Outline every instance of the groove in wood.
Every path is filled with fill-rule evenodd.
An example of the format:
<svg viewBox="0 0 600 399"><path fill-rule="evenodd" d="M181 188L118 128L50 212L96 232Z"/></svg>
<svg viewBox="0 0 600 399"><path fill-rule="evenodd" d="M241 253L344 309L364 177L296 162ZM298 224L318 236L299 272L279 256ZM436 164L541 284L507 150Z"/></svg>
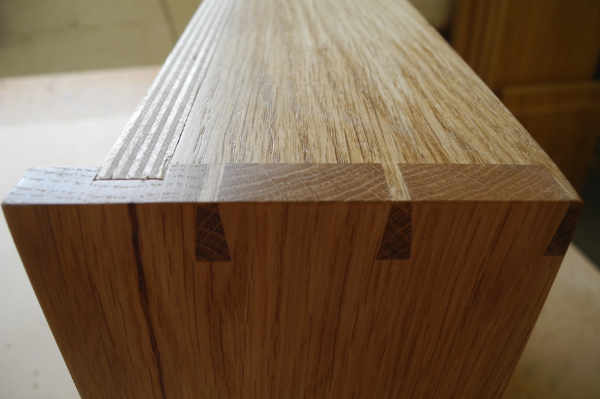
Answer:
<svg viewBox="0 0 600 399"><path fill-rule="evenodd" d="M97 175L97 179L132 179L163 178L167 167L177 145L200 86L206 77L207 72L226 26L233 6L233 0L205 1L197 11L166 61L145 98L131 118L121 135L109 153Z"/></svg>
<svg viewBox="0 0 600 399"><path fill-rule="evenodd" d="M412 240L412 205L409 203L402 203L400 204L395 204L391 206L387 222L377 257L378 260L395 260L410 259Z"/></svg>
<svg viewBox="0 0 600 399"><path fill-rule="evenodd" d="M183 165L171 166L164 180L94 180L97 170L80 168L58 168L30 169L5 199L6 203L43 204L120 203L210 202L271 201L383 201L391 199L383 168L377 164L226 164L222 165Z"/></svg>
<svg viewBox="0 0 600 399"><path fill-rule="evenodd" d="M36 168L27 170L23 177L5 199L5 203L48 204L95 204L118 203L190 202L203 200L208 194L206 190L206 182L209 176L209 167L206 165L172 166L165 180L94 180L98 169L86 168Z"/></svg>
<svg viewBox="0 0 600 399"><path fill-rule="evenodd" d="M230 261L231 259L223 225L220 217L218 205L214 204L207 204L196 206L196 259L199 261Z"/></svg>
<svg viewBox="0 0 600 399"><path fill-rule="evenodd" d="M545 254L548 256L564 256L573 238L578 218L581 212L582 205L579 201L575 203L571 203L568 208L563 219L547 248Z"/></svg>
<svg viewBox="0 0 600 399"><path fill-rule="evenodd" d="M165 178L168 168L175 165L244 163L381 164L387 172L398 163L417 164L532 164L545 166L569 195L577 196L549 158L486 86L406 1L379 0L375 2L330 0L285 2L279 1L205 0L158 79L143 108L134 118L137 124L126 131L102 166L98 176L104 179L128 179ZM389 179L390 193L404 192L401 182ZM189 90L197 94L181 98Z"/></svg>

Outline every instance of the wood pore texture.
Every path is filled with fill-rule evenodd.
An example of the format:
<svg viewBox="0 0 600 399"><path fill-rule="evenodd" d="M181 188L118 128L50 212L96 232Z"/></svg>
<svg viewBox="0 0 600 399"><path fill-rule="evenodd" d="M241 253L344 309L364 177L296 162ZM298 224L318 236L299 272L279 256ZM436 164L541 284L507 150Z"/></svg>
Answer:
<svg viewBox="0 0 600 399"><path fill-rule="evenodd" d="M82 398L452 398L500 398L549 290L575 227L579 198L564 176L511 114L412 7L404 1L204 1L139 108L100 168L30 169L2 206L25 268Z"/></svg>

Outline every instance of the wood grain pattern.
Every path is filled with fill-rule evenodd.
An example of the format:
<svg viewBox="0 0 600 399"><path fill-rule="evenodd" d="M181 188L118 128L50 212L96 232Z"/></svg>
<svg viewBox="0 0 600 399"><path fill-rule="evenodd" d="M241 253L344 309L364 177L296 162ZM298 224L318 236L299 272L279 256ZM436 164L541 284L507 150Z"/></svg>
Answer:
<svg viewBox="0 0 600 399"><path fill-rule="evenodd" d="M196 204L83 205L5 206L5 211L31 279L80 392L85 398L126 396L173 397L498 397L509 378L562 258L543 255L569 204L561 202L417 202L413 206L413 251L409 260L379 261L375 260L390 208L386 203L232 203L219 205L233 261L210 263L196 260ZM133 205L136 219L127 215Z"/></svg>
<svg viewBox="0 0 600 399"><path fill-rule="evenodd" d="M98 169L88 168L55 168L33 169L28 170L18 184L8 195L4 202L8 204L92 204L125 203L185 202L200 201L211 196L206 190L205 181L210 177L209 168L205 165L171 168L165 180L128 180L110 181L94 180Z"/></svg>
<svg viewBox="0 0 600 399"><path fill-rule="evenodd" d="M543 149L547 152L573 185L579 190L583 188L588 170L593 161L595 145L599 135L600 117L600 82L594 81L576 83L512 86L504 88L501 96L504 103L530 132Z"/></svg>
<svg viewBox="0 0 600 399"><path fill-rule="evenodd" d="M203 78L190 80L199 85L194 100L173 103L170 113L191 107L178 141L159 138L171 134L169 129L141 130L134 137L145 145L126 139L131 133L124 133L100 171L99 178L162 178L170 165L243 163L381 163L387 173L391 192L403 192L402 182L392 177L397 163L541 164L548 167L565 188L569 186L544 153L490 91L415 10L405 1L379 0L375 2L351 1L210 1L203 3L190 27L201 31L204 25L198 22L212 12L226 16L219 24L219 40L207 36L211 30L199 34L197 41L211 41L211 63L205 63L204 53L181 50L182 57L198 56L194 62L203 68ZM177 67L169 62L165 68L179 74ZM124 166L114 170L115 163ZM146 123L148 127L160 124Z"/></svg>
<svg viewBox="0 0 600 399"><path fill-rule="evenodd" d="M109 154L97 177L101 179L123 179L139 177L155 177L164 176L167 159L171 158L178 142L192 105L219 43L232 2L229 0L208 2L200 7L163 66L145 98L129 121L122 134Z"/></svg>
<svg viewBox="0 0 600 399"><path fill-rule="evenodd" d="M399 166L411 196L411 200L439 200L458 201L463 200L494 201L565 201L570 199L569 195L558 185L546 168L533 165L504 165L450 164L443 165L401 164Z"/></svg>
<svg viewBox="0 0 600 399"><path fill-rule="evenodd" d="M324 164L311 165L307 164L226 164L222 165L194 165L171 167L164 180L95 180L97 170L89 168L58 168L30 169L3 201L8 204L76 204L197 202L202 203L221 202L322 201L386 201L391 200L382 166L374 164L354 164L350 165Z"/></svg>
<svg viewBox="0 0 600 399"><path fill-rule="evenodd" d="M573 225L572 210L580 198L554 164L500 102L406 1L358 1L207 0L203 3L146 99L100 169L49 168L29 170L2 206L24 265L82 398L498 398L502 394L556 274Z"/></svg>
<svg viewBox="0 0 600 399"><path fill-rule="evenodd" d="M458 52L484 81L495 90L499 90L508 85L572 82L591 79L595 74L600 53L600 3L594 0L576 0L568 2L560 0L500 0L494 1L458 0L455 9L455 16L453 24L452 43Z"/></svg>
<svg viewBox="0 0 600 399"><path fill-rule="evenodd" d="M87 398L118 397L140 397L157 398L164 397L159 364L152 337L154 333L143 304L146 298L144 279L136 261L134 235L127 205L88 205L84 207L71 205L53 206L40 205L24 206L3 205L3 209L32 285L80 395Z"/></svg>
<svg viewBox="0 0 600 399"><path fill-rule="evenodd" d="M381 201L390 199L384 171L381 165L375 164L225 164L216 200L220 202L239 201L340 201L346 200L361 201Z"/></svg>

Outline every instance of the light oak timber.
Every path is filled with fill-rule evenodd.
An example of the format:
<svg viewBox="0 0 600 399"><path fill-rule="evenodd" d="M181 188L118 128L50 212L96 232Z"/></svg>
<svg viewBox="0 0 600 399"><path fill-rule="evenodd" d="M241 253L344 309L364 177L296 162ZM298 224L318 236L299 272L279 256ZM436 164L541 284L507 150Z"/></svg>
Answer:
<svg viewBox="0 0 600 399"><path fill-rule="evenodd" d="M109 154L98 174L99 179L162 178L170 165L241 163L377 163L383 164L391 191L399 198L408 198L393 166L398 163L541 164L548 167L567 191L570 187L551 161L491 92L412 6L403 1L381 0L373 2L353 1L225 1L204 1L186 30L146 98ZM208 24L220 15L224 22Z"/></svg>
<svg viewBox="0 0 600 399"><path fill-rule="evenodd" d="M215 205L189 200L180 174L162 181L94 181L95 170L31 170L5 201L4 210L30 278L82 397L136 396L154 389L166 396L267 396L278 397L371 395L375 385L381 396L499 396L514 366L565 251L546 256L552 244L564 235L562 225L570 202L534 189L526 200L426 200L395 203L378 199L355 201L270 202L259 189L260 199L253 202L224 202L218 205L221 225L226 238L227 255L211 262L197 254L213 240L197 241L205 229L198 216ZM412 213L406 239L392 241L392 256L382 256L391 213L398 206ZM406 174L410 192L419 193L430 181ZM147 191L161 193L154 199L137 199L114 192L143 193ZM478 192L481 182L466 180L462 187ZM136 344L124 350L124 342L131 333ZM96 359L100 341L103 360ZM511 192L499 189L494 198Z"/></svg>
<svg viewBox="0 0 600 399"><path fill-rule="evenodd" d="M54 168L29 170L2 205L23 263L81 397L329 398L334 397L500 397L531 331L572 236L580 199L563 175L511 114L407 2L379 1L369 3L354 1L204 1L139 109L100 169Z"/></svg>

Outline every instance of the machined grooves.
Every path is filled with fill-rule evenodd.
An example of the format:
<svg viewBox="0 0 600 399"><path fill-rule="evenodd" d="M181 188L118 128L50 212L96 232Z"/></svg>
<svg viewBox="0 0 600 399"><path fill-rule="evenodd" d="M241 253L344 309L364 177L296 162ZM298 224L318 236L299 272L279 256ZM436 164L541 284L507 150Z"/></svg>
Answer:
<svg viewBox="0 0 600 399"><path fill-rule="evenodd" d="M207 0L200 7L163 66L147 95L133 115L107 157L96 178L100 180L123 179L163 179L168 161L174 152L199 89L203 81L227 21L227 17L232 8L232 0L214 1Z"/></svg>

